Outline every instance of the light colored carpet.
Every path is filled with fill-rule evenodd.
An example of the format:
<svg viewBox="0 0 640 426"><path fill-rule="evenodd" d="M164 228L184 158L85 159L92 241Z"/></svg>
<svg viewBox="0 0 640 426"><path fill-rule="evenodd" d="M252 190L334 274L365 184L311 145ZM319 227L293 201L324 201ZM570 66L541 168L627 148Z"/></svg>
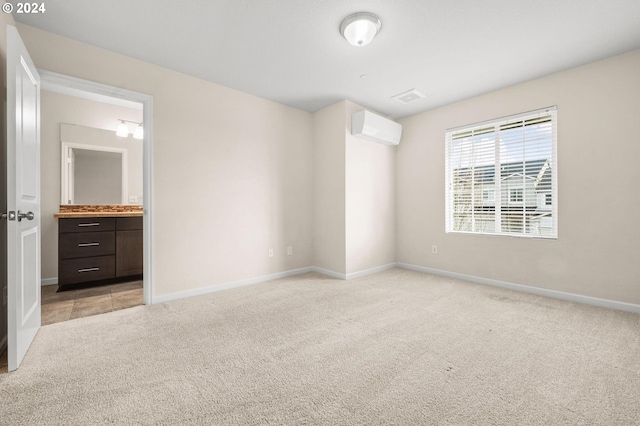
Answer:
<svg viewBox="0 0 640 426"><path fill-rule="evenodd" d="M41 329L20 370L0 376L0 425L198 424L320 424L371 425L379 424L534 425L640 425L640 316L500 289L401 269L395 269L345 282L312 273L149 307L141 307L45 326Z"/></svg>

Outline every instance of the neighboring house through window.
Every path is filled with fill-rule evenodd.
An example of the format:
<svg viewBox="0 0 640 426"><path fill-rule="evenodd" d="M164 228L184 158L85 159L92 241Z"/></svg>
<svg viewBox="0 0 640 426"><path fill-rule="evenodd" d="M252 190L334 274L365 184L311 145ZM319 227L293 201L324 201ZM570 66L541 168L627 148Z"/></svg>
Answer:
<svg viewBox="0 0 640 426"><path fill-rule="evenodd" d="M454 232L513 235L557 238L557 184L556 137L557 113L554 107L468 126L447 130L446 137L446 232Z"/></svg>

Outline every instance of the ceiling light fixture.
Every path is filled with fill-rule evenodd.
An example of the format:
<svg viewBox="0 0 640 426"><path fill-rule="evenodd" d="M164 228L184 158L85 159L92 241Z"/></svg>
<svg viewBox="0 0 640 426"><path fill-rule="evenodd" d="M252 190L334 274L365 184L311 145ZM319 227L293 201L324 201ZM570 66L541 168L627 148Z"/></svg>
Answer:
<svg viewBox="0 0 640 426"><path fill-rule="evenodd" d="M143 129L142 122L136 122L128 120L119 119L119 123L116 131L116 135L120 137L128 137L130 133L128 123L136 124L137 126L133 134L133 138L138 139L143 139Z"/></svg>
<svg viewBox="0 0 640 426"><path fill-rule="evenodd" d="M344 19L340 25L340 32L351 45L358 46L364 46L370 43L380 30L381 28L381 20L375 15L368 12L359 12L348 16Z"/></svg>

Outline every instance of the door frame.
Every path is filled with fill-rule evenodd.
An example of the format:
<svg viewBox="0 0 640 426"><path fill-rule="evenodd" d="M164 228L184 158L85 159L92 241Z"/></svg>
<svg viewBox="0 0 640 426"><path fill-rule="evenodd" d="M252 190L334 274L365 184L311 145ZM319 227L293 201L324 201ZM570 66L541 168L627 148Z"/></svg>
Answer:
<svg viewBox="0 0 640 426"><path fill-rule="evenodd" d="M144 304L149 305L154 304L153 291L153 170L153 96L146 94L74 77L42 69L38 69L41 81L41 89L56 92L69 94L87 92L99 96L104 96L142 104L144 129L143 142L143 264L143 284Z"/></svg>

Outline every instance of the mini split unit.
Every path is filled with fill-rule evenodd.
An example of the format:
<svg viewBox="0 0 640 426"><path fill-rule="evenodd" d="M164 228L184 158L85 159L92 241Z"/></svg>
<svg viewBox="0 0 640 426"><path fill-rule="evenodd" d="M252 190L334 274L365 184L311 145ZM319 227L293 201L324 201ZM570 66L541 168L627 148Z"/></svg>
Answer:
<svg viewBox="0 0 640 426"><path fill-rule="evenodd" d="M369 111L364 110L352 114L352 127L351 132L353 136L370 140L387 145L398 145L400 141L402 130L402 125L386 118Z"/></svg>

